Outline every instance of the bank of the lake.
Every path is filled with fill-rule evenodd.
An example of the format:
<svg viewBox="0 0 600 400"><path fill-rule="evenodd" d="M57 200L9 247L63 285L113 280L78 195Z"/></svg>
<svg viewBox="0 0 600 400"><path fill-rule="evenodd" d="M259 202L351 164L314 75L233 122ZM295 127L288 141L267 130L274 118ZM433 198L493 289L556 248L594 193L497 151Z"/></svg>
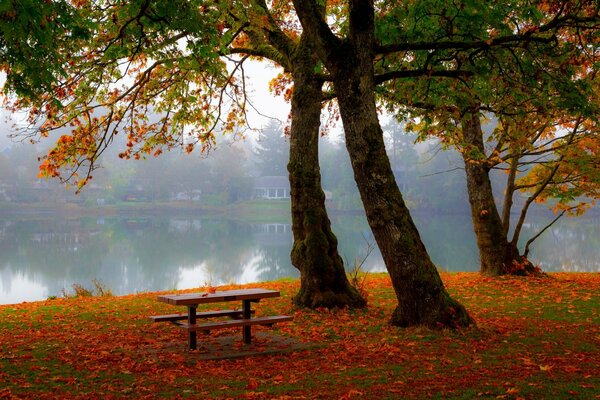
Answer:
<svg viewBox="0 0 600 400"><path fill-rule="evenodd" d="M174 307L156 301L157 293L110 297L73 298L0 306L0 398L15 399L149 398L352 399L444 398L449 399L493 398L516 399L592 399L600 384L599 312L600 274L557 273L544 278L505 277L494 279L474 273L443 274L442 278L450 293L465 305L477 323L477 327L459 332L439 331L418 328L398 329L387 324L396 299L386 274L369 274L364 283L370 305L364 310L307 311L292 308L291 298L298 289L298 280L254 283L250 286L280 290L283 297L261 301L255 307L258 315L288 314L294 317L293 322L278 325L272 330L258 328L252 331L282 336L310 347L303 350L239 359L216 361L202 361L201 355L209 350L200 337L200 350L187 352L184 332L172 325L151 323L147 316L174 312ZM233 334L233 351L241 345L241 334L236 330L215 332L205 341ZM259 351L270 343L268 338L255 340Z"/></svg>
<svg viewBox="0 0 600 400"><path fill-rule="evenodd" d="M290 202L285 200L253 200L251 201L242 201L224 205L208 204L190 201L152 202L122 202L111 204L92 206L75 203L22 203L0 202L0 217L19 216L54 215L67 218L82 217L107 217L123 215L158 215L163 214L176 215L225 217L245 221L261 221L289 219L290 213ZM332 210L333 214L354 214L361 212L358 210L343 211Z"/></svg>
<svg viewBox="0 0 600 400"><path fill-rule="evenodd" d="M135 214L155 214L159 213L174 214L226 216L240 220L253 221L269 219L278 220L291 216L289 199L269 200L259 199L233 202L228 204L214 202L208 203L197 201L157 201L153 202L141 201L127 201L98 205L92 205L74 202L60 203L28 203L0 202L0 216L52 214L68 217L103 216L109 216ZM468 209L458 210L432 210L415 206L411 208L411 214L446 215L468 215ZM341 215L364 215L364 209L339 209L328 204L328 211L332 216ZM550 215L549 206L534 206L529 212L528 216ZM589 208L581 218L594 218L600 216L600 207Z"/></svg>

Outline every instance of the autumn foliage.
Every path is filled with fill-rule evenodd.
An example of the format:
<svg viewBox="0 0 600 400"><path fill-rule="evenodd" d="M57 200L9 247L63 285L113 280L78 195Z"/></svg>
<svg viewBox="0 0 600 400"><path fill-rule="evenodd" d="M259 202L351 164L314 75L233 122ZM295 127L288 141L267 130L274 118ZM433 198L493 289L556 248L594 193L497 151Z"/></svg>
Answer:
<svg viewBox="0 0 600 400"><path fill-rule="evenodd" d="M453 296L466 305L477 322L477 327L457 332L428 330L423 328L398 329L387 324L388 316L396 304L388 275L368 275L363 284L370 298L367 310L299 311L291 308L291 298L298 289L297 281L270 282L253 285L281 290L283 298L257 303L257 314L293 314L294 322L275 327L274 334L293 338L310 346L303 350L231 360L203 361L198 357L202 350L187 352L184 333L167 324L153 324L146 316L173 312L175 308L155 301L156 294L59 299L0 307L0 398L12 399L119 398L229 398L278 399L473 398L528 399L551 398L592 399L598 393L600 362L598 340L600 333L599 302L600 274L555 274L539 278L502 277L493 279L474 273L442 274L445 285ZM237 330L213 334L242 336Z"/></svg>

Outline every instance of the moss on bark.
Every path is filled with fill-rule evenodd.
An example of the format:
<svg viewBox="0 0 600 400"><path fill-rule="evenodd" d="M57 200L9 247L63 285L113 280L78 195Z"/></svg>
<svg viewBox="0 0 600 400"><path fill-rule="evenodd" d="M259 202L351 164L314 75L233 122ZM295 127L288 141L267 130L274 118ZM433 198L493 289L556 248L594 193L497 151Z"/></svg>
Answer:
<svg viewBox="0 0 600 400"><path fill-rule="evenodd" d="M359 307L365 306L366 302L350 284L346 275L342 259L337 250L337 239L332 231L325 205L325 196L322 189L318 156L318 148L321 108L321 90L323 82L313 75L317 61L311 49L311 42L304 34L299 45L291 60L294 70L292 74L295 86L292 98L292 123L290 133L290 160L288 166L291 187L292 227L294 242L291 254L292 263L301 273L301 288L293 300L295 305L308 308Z"/></svg>

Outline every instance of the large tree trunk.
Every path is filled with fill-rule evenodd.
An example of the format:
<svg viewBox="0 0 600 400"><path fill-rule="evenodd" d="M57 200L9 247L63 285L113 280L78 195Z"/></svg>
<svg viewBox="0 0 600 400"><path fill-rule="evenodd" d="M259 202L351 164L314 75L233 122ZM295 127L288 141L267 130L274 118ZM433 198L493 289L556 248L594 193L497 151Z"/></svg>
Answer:
<svg viewBox="0 0 600 400"><path fill-rule="evenodd" d="M382 130L379 123L374 98L374 84L371 71L363 69L360 74L352 75L354 67L346 71L339 71L335 74L341 78L334 81L345 131L347 148L351 157L354 174L369 223L391 278L398 301L398 305L392 316L391 323L398 326L426 325L431 327L444 326L468 326L472 321L463 306L451 298L446 291L434 264L430 258L408 211L395 180L385 149Z"/></svg>
<svg viewBox="0 0 600 400"><path fill-rule="evenodd" d="M467 151L463 151L463 156L467 180L467 186L473 224L480 256L480 263L481 273L494 276L510 273L515 270L515 262L520 263L522 258L516 245L508 241L508 233L499 214L493 195L491 182L489 176L490 169L485 156L484 141L479 117L476 112L465 115L462 122L463 139L468 147ZM472 156L477 153L477 157Z"/></svg>
<svg viewBox="0 0 600 400"><path fill-rule="evenodd" d="M292 59L293 68L294 90L292 98L292 117L290 141L290 157L288 167L291 190L292 224L294 242L291 254L292 263L301 273L301 285L299 293L294 297L294 303L299 306L312 308L325 307L362 307L367 304L356 289L350 285L346 275L342 259L337 251L337 240L331 229L325 205L325 196L322 190L318 154L322 82L313 75L316 62L306 39L304 37Z"/></svg>
<svg viewBox="0 0 600 400"><path fill-rule="evenodd" d="M452 327L469 325L472 321L469 315L461 304L451 298L445 289L437 270L430 258L415 226L397 185L385 149L383 134L378 118L374 94L375 86L369 33L354 31L354 46L343 49L343 54L339 53L330 67L334 76L334 83L344 127L347 147L349 152L356 181L366 213L367 218L388 270L399 303L393 314L391 323L398 326L426 325L431 327L446 326ZM371 23L360 19L359 23L367 24ZM367 12L362 18L368 18Z"/></svg>

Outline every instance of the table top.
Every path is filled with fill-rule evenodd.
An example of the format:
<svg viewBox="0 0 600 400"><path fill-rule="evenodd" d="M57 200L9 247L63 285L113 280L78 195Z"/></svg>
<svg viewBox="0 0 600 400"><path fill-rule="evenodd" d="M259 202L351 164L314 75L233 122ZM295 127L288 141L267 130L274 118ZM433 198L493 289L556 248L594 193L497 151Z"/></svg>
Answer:
<svg viewBox="0 0 600 400"><path fill-rule="evenodd" d="M277 297L281 296L279 291L256 288L252 288L250 289L231 290L223 291L217 291L213 293L205 292L198 293L180 294L158 296L158 301L174 305L189 305L210 303L231 301L252 300L259 300L263 298Z"/></svg>

